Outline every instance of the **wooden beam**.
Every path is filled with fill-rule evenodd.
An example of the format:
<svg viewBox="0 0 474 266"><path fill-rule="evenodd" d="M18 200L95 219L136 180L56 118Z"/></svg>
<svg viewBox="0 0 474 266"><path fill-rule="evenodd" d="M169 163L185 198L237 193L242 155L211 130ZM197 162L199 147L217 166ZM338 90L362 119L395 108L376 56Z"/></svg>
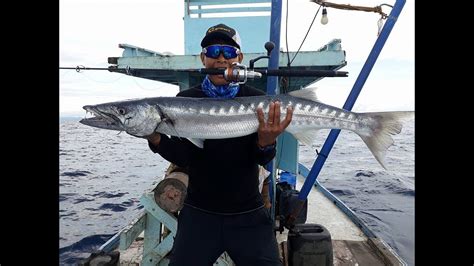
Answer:
<svg viewBox="0 0 474 266"><path fill-rule="evenodd" d="M147 212L142 212L141 214L124 228L120 234L120 243L119 248L120 250L124 250L128 248L143 231L145 229L146 213Z"/></svg>

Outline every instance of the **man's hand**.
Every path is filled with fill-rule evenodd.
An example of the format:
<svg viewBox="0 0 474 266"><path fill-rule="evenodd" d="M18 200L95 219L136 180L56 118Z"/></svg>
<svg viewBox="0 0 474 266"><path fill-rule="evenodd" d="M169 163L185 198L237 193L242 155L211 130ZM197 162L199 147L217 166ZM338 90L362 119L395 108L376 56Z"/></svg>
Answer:
<svg viewBox="0 0 474 266"><path fill-rule="evenodd" d="M293 109L290 105L287 109L286 117L280 122L280 116L281 114L280 109L281 103L277 101L274 103L270 103L269 109L269 113L267 122L265 124L263 109L260 107L257 108L257 112L259 124L258 131L258 146L263 147L268 146L273 144L276 142L276 138L287 128L290 123L292 119Z"/></svg>
<svg viewBox="0 0 474 266"><path fill-rule="evenodd" d="M161 138L161 137L160 133L155 132L150 135L146 137L147 140L151 142L154 146L158 146L160 142Z"/></svg>

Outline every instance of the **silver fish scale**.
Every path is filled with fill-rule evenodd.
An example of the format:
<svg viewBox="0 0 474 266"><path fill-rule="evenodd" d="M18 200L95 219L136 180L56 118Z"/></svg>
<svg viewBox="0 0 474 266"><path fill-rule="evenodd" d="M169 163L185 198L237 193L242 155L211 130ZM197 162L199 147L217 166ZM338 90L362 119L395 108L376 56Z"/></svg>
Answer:
<svg viewBox="0 0 474 266"><path fill-rule="evenodd" d="M267 121L270 101L281 101L281 120L285 119L287 106L292 106L294 110L292 121L287 130L291 132L300 132L304 130L327 128L337 128L353 130L361 130L357 114L320 103L287 95L276 95L274 96L264 96L242 97L231 100L184 98L177 97L169 98L160 98L158 105L163 113L171 122L159 124L158 131L170 135L177 135L181 137L209 139L228 138L247 135L256 132L258 128L258 123L256 110L258 106L262 106Z"/></svg>

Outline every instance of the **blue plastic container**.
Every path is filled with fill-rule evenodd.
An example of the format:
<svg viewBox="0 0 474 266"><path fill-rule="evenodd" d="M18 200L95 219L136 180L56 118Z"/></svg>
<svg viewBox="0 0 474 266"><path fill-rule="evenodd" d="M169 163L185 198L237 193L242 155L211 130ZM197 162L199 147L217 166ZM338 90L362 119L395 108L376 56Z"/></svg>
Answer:
<svg viewBox="0 0 474 266"><path fill-rule="evenodd" d="M294 190L296 186L296 175L292 173L288 172L285 171L280 174L280 182L287 182Z"/></svg>

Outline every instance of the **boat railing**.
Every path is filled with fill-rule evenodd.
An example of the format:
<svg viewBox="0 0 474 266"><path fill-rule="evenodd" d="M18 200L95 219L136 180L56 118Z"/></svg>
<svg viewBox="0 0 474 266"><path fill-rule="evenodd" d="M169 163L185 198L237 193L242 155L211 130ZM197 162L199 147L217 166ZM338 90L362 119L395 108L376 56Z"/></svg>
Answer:
<svg viewBox="0 0 474 266"><path fill-rule="evenodd" d="M122 251L130 248L134 241L143 240L143 249L141 263L140 265L146 266L157 265L168 265L169 261L167 257L170 254L177 231L177 219L174 213L168 212L159 207L155 201L153 192L145 192L140 199L140 203L144 207L144 211L107 242L98 249L105 252L110 252L117 248ZM234 265L227 253L223 253L218 259L214 265L219 266L223 266Z"/></svg>

